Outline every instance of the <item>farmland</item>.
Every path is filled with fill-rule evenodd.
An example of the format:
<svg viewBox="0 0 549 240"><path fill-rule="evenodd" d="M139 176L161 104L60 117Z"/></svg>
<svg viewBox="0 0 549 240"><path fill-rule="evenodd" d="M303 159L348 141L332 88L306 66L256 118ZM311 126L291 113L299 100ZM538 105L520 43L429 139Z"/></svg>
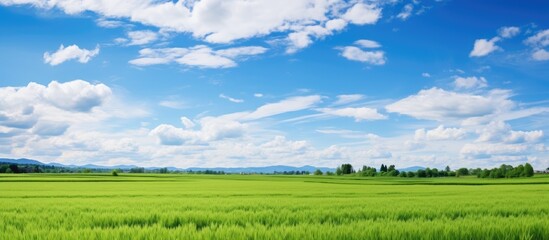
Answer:
<svg viewBox="0 0 549 240"><path fill-rule="evenodd" d="M383 177L372 178L364 177L298 176L150 174L126 174L115 177L105 174L56 174L0 175L0 239L403 239L549 239L549 176L536 176L532 178L502 179L480 179L472 177L427 179Z"/></svg>

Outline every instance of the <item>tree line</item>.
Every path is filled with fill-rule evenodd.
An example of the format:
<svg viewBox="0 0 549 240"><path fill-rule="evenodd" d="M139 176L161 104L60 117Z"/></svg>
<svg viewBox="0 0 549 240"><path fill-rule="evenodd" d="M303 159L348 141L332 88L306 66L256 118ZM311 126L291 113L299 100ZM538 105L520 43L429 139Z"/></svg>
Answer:
<svg viewBox="0 0 549 240"><path fill-rule="evenodd" d="M436 168L431 168L419 169L415 171L400 171L396 169L395 165L389 165L381 164L379 171L374 167L364 165L361 169L355 170L351 164L347 163L336 168L335 173L328 171L325 174L327 175L338 175L336 176L348 175L368 177L382 176L430 178L435 177L456 177L473 175L479 178L505 178L532 177L534 174L534 170L530 163L521 164L516 167L503 164L498 168L488 169L474 168L476 169L460 168L454 171L448 166L445 168L440 170ZM324 175L324 174L321 170L317 169L314 173L314 175Z"/></svg>
<svg viewBox="0 0 549 240"><path fill-rule="evenodd" d="M313 172L314 175L335 175L339 176L346 175L361 176L365 177L388 176L429 178L434 177L456 177L473 175L482 178L505 178L532 177L534 174L534 168L528 163L522 164L515 167L504 164L497 168L488 169L474 168L460 168L452 171L449 166L443 169L431 168L419 169L415 171L400 171L396 169L395 165L389 165L381 164L378 171L376 167L364 166L359 169L355 169L351 164L347 163L336 168L335 172L327 171L325 173L318 169ZM101 169L79 168L72 168L47 165L26 164L0 163L0 173L107 173L111 172L114 176L124 172L131 173L159 173L163 174L172 173L201 174L221 175L230 174L223 171L208 170L196 171L178 171L180 170L171 171L167 168L150 169L146 169L142 167L136 167L128 169ZM310 171L283 171L281 172L274 172L275 175L310 175Z"/></svg>

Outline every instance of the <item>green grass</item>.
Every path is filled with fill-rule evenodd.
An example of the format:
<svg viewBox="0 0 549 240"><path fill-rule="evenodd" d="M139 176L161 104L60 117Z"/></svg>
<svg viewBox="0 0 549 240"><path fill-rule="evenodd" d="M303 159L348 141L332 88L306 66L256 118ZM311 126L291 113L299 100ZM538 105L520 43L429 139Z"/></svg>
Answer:
<svg viewBox="0 0 549 240"><path fill-rule="evenodd" d="M514 179L440 178L433 179L332 177L322 176L241 176L122 174L118 177L96 174L81 174L53 175L40 174L36 175L0 175L0 239L372 239L549 239L549 176Z"/></svg>

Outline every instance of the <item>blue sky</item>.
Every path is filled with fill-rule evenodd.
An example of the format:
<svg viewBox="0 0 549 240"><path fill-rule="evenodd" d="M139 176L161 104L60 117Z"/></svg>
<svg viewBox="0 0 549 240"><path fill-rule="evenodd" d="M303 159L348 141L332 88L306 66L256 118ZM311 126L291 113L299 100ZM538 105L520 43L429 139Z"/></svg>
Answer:
<svg viewBox="0 0 549 240"><path fill-rule="evenodd" d="M310 165L333 167L342 163L377 166L383 163L404 167L416 165L439 167L488 167L529 162L539 169L549 168L548 128L549 106L549 4L542 1L411 1L388 0L368 1L312 0L272 1L215 0L183 1L0 0L0 157L27 158L70 164L133 164L143 166L207 167L222 166Z"/></svg>

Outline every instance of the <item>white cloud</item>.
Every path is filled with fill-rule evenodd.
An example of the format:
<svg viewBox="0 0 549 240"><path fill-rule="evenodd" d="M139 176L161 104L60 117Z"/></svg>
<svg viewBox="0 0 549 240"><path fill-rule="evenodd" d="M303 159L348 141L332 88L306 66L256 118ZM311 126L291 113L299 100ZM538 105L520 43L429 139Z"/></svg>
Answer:
<svg viewBox="0 0 549 240"><path fill-rule="evenodd" d="M302 153L308 148L311 146L306 142L308 141L290 141L285 138L287 137L281 136L275 136L274 139L259 146L263 149L269 150L272 152L283 152L288 153L286 152Z"/></svg>
<svg viewBox="0 0 549 240"><path fill-rule="evenodd" d="M337 101L333 103L335 104L333 105L341 105L350 103L358 101L364 99L365 96L361 94L347 94L345 95L338 95L337 97Z"/></svg>
<svg viewBox="0 0 549 240"><path fill-rule="evenodd" d="M106 99L112 95L112 92L110 88L103 84L94 85L82 80L76 80L64 83L60 83L56 81L52 81L43 91L43 98L59 108L70 111L78 111L85 112L90 111L93 107L101 105Z"/></svg>
<svg viewBox="0 0 549 240"><path fill-rule="evenodd" d="M344 19L354 24L362 25L367 24L375 24L381 17L381 8L379 8L374 5L370 5L361 3L357 3L352 7L343 15L343 19Z"/></svg>
<svg viewBox="0 0 549 240"><path fill-rule="evenodd" d="M215 50L203 45L198 45L190 48L164 48L156 49L146 48L139 51L140 57L129 61L131 64L139 66L145 66L161 64L166 64L175 62L183 65L204 68L227 68L237 66L236 60L241 60L243 57L261 54L267 51L266 48L255 46L230 48L219 50Z"/></svg>
<svg viewBox="0 0 549 240"><path fill-rule="evenodd" d="M456 89L466 89L483 88L487 87L487 80L483 77L478 77L472 76L474 77L456 77L454 81L454 85Z"/></svg>
<svg viewBox="0 0 549 240"><path fill-rule="evenodd" d="M62 135L70 128L76 125L92 123L114 116L106 112L107 104L112 105L114 101L112 98L112 93L110 88L102 84L91 84L82 80L76 80L63 83L53 81L46 86L32 82L23 87L0 87L0 130L8 129L0 133L0 137L4 136L15 137L22 141L30 141L34 136L43 137L53 137Z"/></svg>
<svg viewBox="0 0 549 240"><path fill-rule="evenodd" d="M188 129L191 125L187 122L185 126L186 129L178 128L168 124L162 124L151 130L150 135L157 137L160 143L164 145L181 145L186 143L189 144L198 144L207 143L213 141L217 141L229 138L238 138L243 135L247 127L248 126L237 121L228 119L223 117L204 117L199 120L200 130L194 130ZM183 123L184 125L186 121L182 118Z"/></svg>
<svg viewBox="0 0 549 240"><path fill-rule="evenodd" d="M532 36L525 40L525 43L531 46L536 47L544 47L549 45L549 29L547 29L537 33L536 35Z"/></svg>
<svg viewBox="0 0 549 240"><path fill-rule="evenodd" d="M356 40L354 44L364 48L379 48L382 46L378 42L370 40L364 39L360 39L362 40Z"/></svg>
<svg viewBox="0 0 549 240"><path fill-rule="evenodd" d="M526 155L528 154L529 146L524 144L513 144L491 143L475 143L473 144L469 143L464 145L460 152L461 155L466 158L475 159L492 158L495 156L509 156Z"/></svg>
<svg viewBox="0 0 549 240"><path fill-rule="evenodd" d="M468 118L484 116L508 111L516 105L509 99L511 92L503 90L493 90L484 95L477 95L447 91L435 87L427 90L421 90L418 94L409 96L396 102L386 106L387 111L397 113L408 115L419 119L423 119L440 121L455 120L463 120Z"/></svg>
<svg viewBox="0 0 549 240"><path fill-rule="evenodd" d="M318 95L312 95L310 96L304 96L294 97L288 98L278 102L266 104L258 108L254 112L246 113L243 117L243 119L248 120L254 120L258 119L272 116L284 113L297 111L310 108L321 101L321 97Z"/></svg>
<svg viewBox="0 0 549 240"><path fill-rule="evenodd" d="M502 121L493 121L488 124L477 130L479 136L476 142L493 142L516 143L534 143L539 141L543 136L543 131L539 130L529 131L516 131L512 130L510 125Z"/></svg>
<svg viewBox="0 0 549 240"><path fill-rule="evenodd" d="M58 65L64 62L69 60L76 59L81 63L87 63L90 59L99 54L99 45L93 50L82 49L75 45L71 45L65 48L62 44L57 51L53 53L45 52L43 56L44 62L54 66Z"/></svg>
<svg viewBox="0 0 549 240"><path fill-rule="evenodd" d="M519 33L520 33L520 28L512 26L510 27L503 27L498 30L498 34L503 38L511 38L515 36Z"/></svg>
<svg viewBox="0 0 549 240"><path fill-rule="evenodd" d="M540 61L544 61L549 60L549 52L543 49L539 49L535 51L534 51L532 55L532 58L535 60Z"/></svg>
<svg viewBox="0 0 549 240"><path fill-rule="evenodd" d="M479 39L475 40L474 47L472 51L470 52L469 56L472 57L482 57L487 55L501 48L494 44L497 44L495 43L501 40L498 36L493 38L489 40L485 39Z"/></svg>
<svg viewBox="0 0 549 240"><path fill-rule="evenodd" d="M342 108L338 109L330 108L324 108L318 109L318 111L331 115L343 117L349 117L354 118L357 122L365 120L377 120L386 119L386 116L383 115L378 112L377 109L369 108L365 107L355 108L347 107L349 108Z"/></svg>
<svg viewBox="0 0 549 240"><path fill-rule="evenodd" d="M422 72L422 77L429 78L432 76L428 73L426 72L424 72L423 74Z"/></svg>
<svg viewBox="0 0 549 240"><path fill-rule="evenodd" d="M437 128L429 130L423 129L419 129L415 131L414 141L418 141L427 140L431 141L442 140L456 140L461 139L466 135L467 131L461 128L446 128L442 125L439 125Z"/></svg>
<svg viewBox="0 0 549 240"><path fill-rule="evenodd" d="M315 131L324 134L331 134L338 135L341 137L346 138L357 139L378 140L380 137L378 135L370 133L365 133L357 131L354 131L342 129L318 129Z"/></svg>
<svg viewBox="0 0 549 240"><path fill-rule="evenodd" d="M264 95L261 93L254 93L254 97L259 98L263 97Z"/></svg>
<svg viewBox="0 0 549 240"><path fill-rule="evenodd" d="M183 117L180 118L181 122L185 128L190 129L188 128L193 128L195 125L195 123L191 120L188 118L183 116Z"/></svg>
<svg viewBox="0 0 549 240"><path fill-rule="evenodd" d="M543 131L539 130L534 130L536 131L510 131L509 135L505 137L504 142L511 143L535 142L539 141L543 136Z"/></svg>
<svg viewBox="0 0 549 240"><path fill-rule="evenodd" d="M36 8L47 9L56 8L70 15L80 14L84 12L95 12L102 20L99 24L105 27L114 27L120 25L111 21L123 19L149 26L156 27L166 32L190 33L194 37L210 43L230 43L236 40L268 35L272 33L289 33L300 32L309 27L321 27L326 29L328 34L343 29L348 22L359 25L376 23L381 17L382 7L377 5L343 1L319 0L286 0L274 1L264 0L256 1L236 0L232 1L214 0L190 1L158 1L150 0L128 1L117 0L105 1L92 1L72 0L56 1L34 0L17 1L9 0L0 0L1 5L30 5ZM307 35L318 37L321 35L313 34L306 29ZM379 2L378 4L382 5L387 3ZM300 40L306 39L301 35Z"/></svg>
<svg viewBox="0 0 549 240"><path fill-rule="evenodd" d="M376 65L381 65L385 64L386 60L385 59L385 53L382 51L365 51L357 47L351 46L348 46L341 48L341 56L349 60L357 61L371 64Z"/></svg>
<svg viewBox="0 0 549 240"><path fill-rule="evenodd" d="M411 4L406 4L402 10L397 16L397 18L400 18L402 20L406 20L411 16L413 9L413 5Z"/></svg>
<svg viewBox="0 0 549 240"><path fill-rule="evenodd" d="M325 25L325 28L330 31L337 31L341 30L347 26L347 22L345 20L341 19L333 19L328 21L327 21Z"/></svg>
<svg viewBox="0 0 549 240"><path fill-rule="evenodd" d="M96 24L101 27L106 28L117 28L126 26L129 25L121 21L109 19L104 18L100 18L96 20Z"/></svg>
<svg viewBox="0 0 549 240"><path fill-rule="evenodd" d="M126 45L143 45L148 44L157 40L159 36L158 35L157 33L149 30L143 30L141 31L131 31L127 33L128 38L130 39L128 44Z"/></svg>
<svg viewBox="0 0 549 240"><path fill-rule="evenodd" d="M237 103L241 103L245 101L242 99L238 99L227 96L223 94L220 94L219 97L225 99L226 99L232 102Z"/></svg>
<svg viewBox="0 0 549 240"><path fill-rule="evenodd" d="M258 108L254 111L248 112L238 112L215 117L204 117L197 120L200 128L196 130L191 130L195 125L191 120L185 117L180 118L185 129L176 127L168 124L161 124L151 131L149 135L157 138L162 145L204 144L211 144L212 141L218 141L230 138L239 138L243 136L245 132L249 127L247 123L241 123L244 121L253 121L272 116L284 113L297 111L309 108L321 100L320 96L315 95L311 96L293 97L274 103L266 104Z"/></svg>
<svg viewBox="0 0 549 240"><path fill-rule="evenodd" d="M184 109L188 107L186 103L181 101L175 100L163 100L158 103L158 105L169 108L176 109Z"/></svg>
<svg viewBox="0 0 549 240"><path fill-rule="evenodd" d="M70 125L66 123L61 122L41 121L36 124L31 130L34 134L42 136L58 136L63 134L66 132Z"/></svg>
<svg viewBox="0 0 549 240"><path fill-rule="evenodd" d="M360 152L360 155L362 155L367 158L376 159L389 159L392 157L392 153L388 151L376 148L375 148Z"/></svg>

